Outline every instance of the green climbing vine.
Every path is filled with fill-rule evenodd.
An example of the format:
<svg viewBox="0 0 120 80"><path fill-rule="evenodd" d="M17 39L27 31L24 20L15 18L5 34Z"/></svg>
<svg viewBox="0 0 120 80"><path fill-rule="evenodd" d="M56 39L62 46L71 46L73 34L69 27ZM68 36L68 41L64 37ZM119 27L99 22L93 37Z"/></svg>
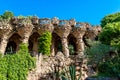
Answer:
<svg viewBox="0 0 120 80"><path fill-rule="evenodd" d="M51 33L47 31L47 32L44 33L40 36L39 41L39 53L41 53L45 55L48 55L49 57L50 53L50 49L52 37L52 34Z"/></svg>

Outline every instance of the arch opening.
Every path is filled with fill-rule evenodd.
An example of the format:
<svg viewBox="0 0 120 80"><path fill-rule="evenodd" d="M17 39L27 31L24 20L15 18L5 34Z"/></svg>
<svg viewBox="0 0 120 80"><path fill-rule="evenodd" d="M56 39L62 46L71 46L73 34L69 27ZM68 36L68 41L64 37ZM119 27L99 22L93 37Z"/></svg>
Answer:
<svg viewBox="0 0 120 80"><path fill-rule="evenodd" d="M29 44L28 49L31 55L31 56L35 56L38 52L38 38L40 37L39 33L35 32L29 37Z"/></svg>
<svg viewBox="0 0 120 80"><path fill-rule="evenodd" d="M69 54L72 55L77 55L77 50L76 43L77 41L75 37L71 34L69 34L68 38L68 42Z"/></svg>
<svg viewBox="0 0 120 80"><path fill-rule="evenodd" d="M16 33L14 34L9 38L5 52L5 54L12 54L17 53L15 52L19 50L19 45L21 42L21 36L20 36Z"/></svg>
<svg viewBox="0 0 120 80"><path fill-rule="evenodd" d="M54 53L57 54L57 52L60 52L58 51L62 52L62 44L60 36L59 37L56 33L52 33L52 46L55 46L51 48L55 49L54 50Z"/></svg>

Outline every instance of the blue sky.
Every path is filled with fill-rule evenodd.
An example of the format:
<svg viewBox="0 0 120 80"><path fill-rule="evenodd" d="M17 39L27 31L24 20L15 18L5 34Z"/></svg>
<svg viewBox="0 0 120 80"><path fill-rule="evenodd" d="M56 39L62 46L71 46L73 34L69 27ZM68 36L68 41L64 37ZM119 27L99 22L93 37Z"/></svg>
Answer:
<svg viewBox="0 0 120 80"><path fill-rule="evenodd" d="M25 16L30 15L36 15L40 18L43 18L48 17L46 18L58 17L60 19L67 19L67 20L71 18L75 18L76 21L83 22L89 22L91 24L95 24L93 25L100 24L100 21L105 15L117 12L120 12L120 0L1 0L0 3L0 14L3 14L6 10L14 12L15 16L21 15Z"/></svg>

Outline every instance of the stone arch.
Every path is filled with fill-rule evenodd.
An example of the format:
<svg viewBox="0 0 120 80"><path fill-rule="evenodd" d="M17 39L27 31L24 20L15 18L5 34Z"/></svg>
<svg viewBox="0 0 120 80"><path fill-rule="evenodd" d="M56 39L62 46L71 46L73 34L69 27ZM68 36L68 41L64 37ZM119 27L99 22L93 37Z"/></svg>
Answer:
<svg viewBox="0 0 120 80"><path fill-rule="evenodd" d="M38 32L34 32L29 38L29 44L28 48L30 53L31 53L32 56L35 56L38 52L38 39L40 36Z"/></svg>
<svg viewBox="0 0 120 80"><path fill-rule="evenodd" d="M83 40L86 48L87 47L91 47L90 42L90 41L94 41L98 39L97 38L99 37L95 36L95 34L93 30L88 30L88 32L87 30L83 36Z"/></svg>
<svg viewBox="0 0 120 80"><path fill-rule="evenodd" d="M88 44L87 39L89 39L85 34L83 37L83 41L85 45L85 47L90 47L89 42Z"/></svg>
<svg viewBox="0 0 120 80"><path fill-rule="evenodd" d="M74 36L73 34L69 34L68 39L68 48L73 47L73 51L71 52L69 49L69 54L72 55L76 55L77 53L77 48L76 44L77 40Z"/></svg>
<svg viewBox="0 0 120 80"><path fill-rule="evenodd" d="M60 36L53 32L52 35L52 40L51 51L52 55L58 54L56 53L60 51L62 52L62 44Z"/></svg>
<svg viewBox="0 0 120 80"><path fill-rule="evenodd" d="M5 54L10 53L10 54L13 53L17 53L15 52L19 50L19 45L21 42L21 36L19 34L15 33L9 38L5 52Z"/></svg>

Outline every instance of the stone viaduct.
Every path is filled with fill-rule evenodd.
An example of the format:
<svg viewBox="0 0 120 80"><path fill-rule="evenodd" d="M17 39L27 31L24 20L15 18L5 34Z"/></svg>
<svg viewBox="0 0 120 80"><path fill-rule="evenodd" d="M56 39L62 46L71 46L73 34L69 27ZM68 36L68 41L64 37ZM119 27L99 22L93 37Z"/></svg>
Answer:
<svg viewBox="0 0 120 80"><path fill-rule="evenodd" d="M59 44L61 44L62 48L62 53L63 51L64 55L69 56L69 52L68 45L70 44L74 46L75 54L81 54L82 56L84 49L85 45L84 38L86 37L91 39L95 39L101 30L101 27L99 26L91 26L90 24L83 22L77 22L73 19L67 20L60 20L57 18L56 17L51 19L46 18L42 18L42 19L36 17L28 18L21 18L15 17L9 20L0 20L0 51L3 55L11 52L14 53L19 50L19 44L22 43L28 43L29 45L28 47L31 54L32 52L35 56L35 54L38 53L38 39L43 32L48 31L52 33L52 40L51 51L51 55L55 56L54 55L59 51Z"/></svg>

